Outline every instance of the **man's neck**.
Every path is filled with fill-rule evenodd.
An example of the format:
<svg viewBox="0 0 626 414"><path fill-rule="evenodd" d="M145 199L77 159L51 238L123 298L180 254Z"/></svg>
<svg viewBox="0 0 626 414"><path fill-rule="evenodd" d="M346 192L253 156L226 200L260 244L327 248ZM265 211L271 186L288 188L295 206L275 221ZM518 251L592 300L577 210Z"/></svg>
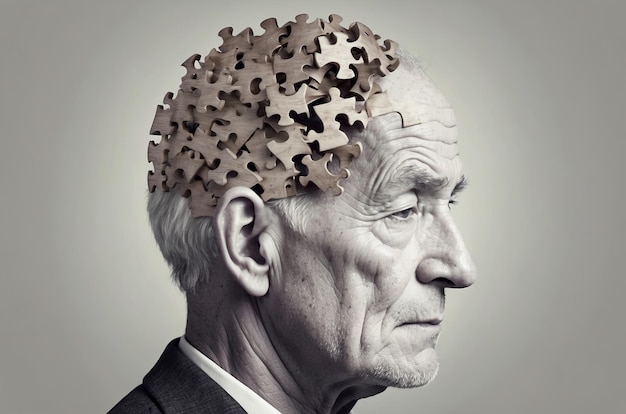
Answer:
<svg viewBox="0 0 626 414"><path fill-rule="evenodd" d="M193 346L236 378L284 414L297 413L348 413L358 399L381 392L384 388L378 386L369 388L354 387L347 381L338 381L329 376L320 378L307 370L291 369L274 347L259 317L258 310L254 303L245 303L250 297L239 297L237 303L228 310L212 308L212 312L199 312L190 306L187 325L186 338ZM306 377L296 373L307 373Z"/></svg>

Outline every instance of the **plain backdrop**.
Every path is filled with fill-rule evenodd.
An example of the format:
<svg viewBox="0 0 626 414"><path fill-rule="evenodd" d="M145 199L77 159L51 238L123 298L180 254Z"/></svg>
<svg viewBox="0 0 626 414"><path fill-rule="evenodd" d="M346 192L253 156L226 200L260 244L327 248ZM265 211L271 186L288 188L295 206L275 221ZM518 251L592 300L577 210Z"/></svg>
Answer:
<svg viewBox="0 0 626 414"><path fill-rule="evenodd" d="M104 413L141 380L171 339L183 333L185 318L184 298L174 286L150 232L145 212L148 132L156 108L167 91L176 91L184 71L179 65L193 53L205 54L222 43L216 32L229 25L237 33L249 26L261 34L260 21L273 15L281 25L301 13L326 19L335 12L348 23L358 20L422 58L427 71L454 105L462 136L461 151L471 184L454 212L479 269L479 280L471 289L449 292L447 315L439 345L441 371L433 384L415 390L391 390L356 405L356 413L517 413L618 414L626 412L625 315L624 169L626 100L626 5L622 0L332 1L2 1L0 6L0 180L2 191L0 222L0 413Z"/></svg>

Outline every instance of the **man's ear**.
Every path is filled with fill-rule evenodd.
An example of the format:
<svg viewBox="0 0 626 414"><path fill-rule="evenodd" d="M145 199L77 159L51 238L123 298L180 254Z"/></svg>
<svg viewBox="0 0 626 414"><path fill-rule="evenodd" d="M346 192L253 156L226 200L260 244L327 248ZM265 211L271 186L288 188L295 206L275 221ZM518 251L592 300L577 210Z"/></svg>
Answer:
<svg viewBox="0 0 626 414"><path fill-rule="evenodd" d="M220 198L214 218L215 237L222 253L223 259L229 271L248 294L259 297L265 295L269 288L269 275L270 263L264 255L265 249L261 248L260 236L266 229L269 223L268 208L260 197L251 189L243 187L235 187L230 189Z"/></svg>

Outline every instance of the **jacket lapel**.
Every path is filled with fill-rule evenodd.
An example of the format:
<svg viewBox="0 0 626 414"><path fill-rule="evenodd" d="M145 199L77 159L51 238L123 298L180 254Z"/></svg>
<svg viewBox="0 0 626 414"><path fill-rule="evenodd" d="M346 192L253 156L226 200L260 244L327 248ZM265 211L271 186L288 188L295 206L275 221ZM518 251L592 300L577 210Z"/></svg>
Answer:
<svg viewBox="0 0 626 414"><path fill-rule="evenodd" d="M175 339L169 344L156 364L145 377L143 382L144 386L160 407L164 414L189 414L194 413L237 414L247 414L236 401L180 351L178 344L179 340Z"/></svg>

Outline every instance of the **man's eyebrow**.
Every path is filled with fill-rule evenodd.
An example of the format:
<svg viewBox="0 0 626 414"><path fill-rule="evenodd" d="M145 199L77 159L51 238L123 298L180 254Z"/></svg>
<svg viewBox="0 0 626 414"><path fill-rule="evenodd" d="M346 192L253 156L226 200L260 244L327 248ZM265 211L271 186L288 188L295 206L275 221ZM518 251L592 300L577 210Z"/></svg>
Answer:
<svg viewBox="0 0 626 414"><path fill-rule="evenodd" d="M449 183L449 179L446 177L434 177L426 171L412 166L401 169L394 178L387 183L386 187L391 190L400 189L411 187L424 191L436 191L441 189ZM464 190L469 184L469 180L463 174L452 191L451 196L453 196Z"/></svg>
<svg viewBox="0 0 626 414"><path fill-rule="evenodd" d="M401 189L409 187L413 187L420 190L431 191L436 191L446 186L448 182L448 179L444 177L435 177L424 170L413 166L401 168L392 179L387 183L387 187L393 190L396 189Z"/></svg>
<svg viewBox="0 0 626 414"><path fill-rule="evenodd" d="M466 189L469 185L469 181L465 175L462 175L460 180L457 183L452 191L451 196L452 197Z"/></svg>

